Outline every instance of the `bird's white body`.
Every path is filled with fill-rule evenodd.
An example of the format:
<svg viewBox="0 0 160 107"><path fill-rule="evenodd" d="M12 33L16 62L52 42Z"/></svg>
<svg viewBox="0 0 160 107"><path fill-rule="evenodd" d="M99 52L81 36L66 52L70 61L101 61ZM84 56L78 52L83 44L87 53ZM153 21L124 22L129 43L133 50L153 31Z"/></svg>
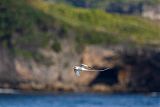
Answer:
<svg viewBox="0 0 160 107"><path fill-rule="evenodd" d="M78 70L84 71L87 70L87 69L83 67L75 66L75 69Z"/></svg>
<svg viewBox="0 0 160 107"><path fill-rule="evenodd" d="M84 64L79 65L81 66L76 66L74 67L74 71L76 75L76 76L80 76L80 72L87 71L104 71L110 69L108 68L107 68L103 70L94 70L90 67Z"/></svg>
<svg viewBox="0 0 160 107"><path fill-rule="evenodd" d="M80 72L85 71L87 71L87 69L81 66L75 66L74 69L76 76L80 76Z"/></svg>

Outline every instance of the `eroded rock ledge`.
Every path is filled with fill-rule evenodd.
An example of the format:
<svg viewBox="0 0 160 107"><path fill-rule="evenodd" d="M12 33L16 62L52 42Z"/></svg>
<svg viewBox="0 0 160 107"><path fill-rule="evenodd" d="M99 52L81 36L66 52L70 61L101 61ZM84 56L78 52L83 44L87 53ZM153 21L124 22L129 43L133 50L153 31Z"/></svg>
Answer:
<svg viewBox="0 0 160 107"><path fill-rule="evenodd" d="M1 49L0 56L1 57L0 62L1 69L0 70L0 77L0 88L14 88L27 91L34 91L32 90L41 91L71 91L75 91L104 92L141 92L160 91L160 85L159 87L160 79L160 48L129 48L122 46L99 47L97 46L89 46L84 49L83 54L75 54L71 55L69 50L64 51L60 54L55 54L53 51L45 50L47 56L51 58L55 63L48 66L38 63L33 60L26 60L22 58L18 57L13 57L5 48ZM84 63L96 69L102 69L108 67L111 69L104 72L83 72L80 78L75 77L74 73L72 70L73 65Z"/></svg>
<svg viewBox="0 0 160 107"><path fill-rule="evenodd" d="M107 67L110 67L111 69L105 72L101 72L96 74L91 75L95 75L92 81L89 82L89 86L92 86L94 91L107 91L134 92L132 91L137 92L135 91L141 92L156 91L160 91L160 85L159 87L160 77L159 79L160 73L160 49L158 48L135 48L137 47L131 48L123 47L117 46L119 47L107 47L109 48L89 47L85 49L83 56L83 62L88 64L91 66L99 69ZM92 74L87 74L90 75Z"/></svg>

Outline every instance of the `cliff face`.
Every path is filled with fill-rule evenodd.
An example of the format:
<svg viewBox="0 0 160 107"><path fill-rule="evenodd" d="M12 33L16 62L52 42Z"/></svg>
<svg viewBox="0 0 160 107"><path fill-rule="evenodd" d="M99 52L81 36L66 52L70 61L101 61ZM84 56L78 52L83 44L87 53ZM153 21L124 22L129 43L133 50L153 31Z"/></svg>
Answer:
<svg viewBox="0 0 160 107"><path fill-rule="evenodd" d="M159 75L160 76L159 70L160 60L160 55L159 48L152 49L148 49L146 48L141 50L139 49L134 52L134 55L133 53L125 56L124 58L124 62L128 65L132 67L131 73L130 82L128 85L134 90L141 91L145 90L146 91L159 91L160 86L159 88L158 82L160 81Z"/></svg>
<svg viewBox="0 0 160 107"><path fill-rule="evenodd" d="M14 64L14 59L12 54L10 54L9 50L2 47L2 45L0 45L0 86L3 87L3 86L7 88L8 84L11 84L12 86L17 85L20 78L16 72L16 70Z"/></svg>
<svg viewBox="0 0 160 107"><path fill-rule="evenodd" d="M159 71L160 53L159 48L154 49L152 48L133 48L131 49L126 47L122 47L118 46L119 47L109 47L106 49L102 48L98 49L94 47L87 49L87 53L86 53L84 58L84 62L91 65L92 66L97 68L101 68L110 67L111 69L105 72L101 72L96 75L94 79L90 83L90 85L102 84L107 86L111 86L113 92L114 91L158 91L160 90L159 83L160 80L159 75L160 77ZM99 90L101 90L101 87L99 87ZM98 86L96 89L98 90Z"/></svg>
<svg viewBox="0 0 160 107"><path fill-rule="evenodd" d="M109 14L99 10L81 9L63 5L45 3L40 0L30 1L32 0L22 0L18 2L11 0L0 0L0 75L0 88L15 88L23 90L35 90L58 91L100 91L104 92L127 91L159 91L159 52L158 48L143 48L143 46L147 46L147 44L159 46L160 36L159 25L142 18L136 17L117 15ZM103 72L86 72L82 73L81 77L77 78L74 73L72 67L84 63L97 69L102 69L106 67L110 67L110 70ZM128 44L133 46L130 50L129 46L121 46L117 44ZM137 45L140 48L133 48ZM108 47L101 47L106 46Z"/></svg>
<svg viewBox="0 0 160 107"><path fill-rule="evenodd" d="M20 57L16 58L15 63L15 67L18 73L23 80L23 82L20 82L19 87L20 85L20 88L25 90L26 89L33 90L31 89L40 90L63 90L72 91L70 90L75 90L75 85L78 84L74 72L72 71L72 67L80 62L80 55L79 55L73 51L72 53L72 47L69 46L66 41L63 41L63 45L61 45L63 49L60 53L54 52L53 50L49 49L40 49L39 51L45 58L46 59L39 62L38 60L38 62L32 59L27 60Z"/></svg>
<svg viewBox="0 0 160 107"><path fill-rule="evenodd" d="M27 60L21 57L15 57L14 59L7 49L1 47L1 51L0 53L1 57L0 61L1 71L1 75L0 80L2 88L17 88L23 90L35 90L58 91L86 91L107 92L129 92L134 91L143 92L156 91L160 91L159 83L160 81L159 65L160 61L160 51L158 48L154 49L142 48L144 49L136 48L132 49L124 47L116 46L112 46L105 48L94 46L87 46L81 54L76 54L75 52L71 53L71 46L67 48L64 43L65 48L63 52L59 53L59 54L49 50L45 49L41 50L42 54L55 62L48 65L37 62L33 60ZM84 63L96 69L103 69L109 67L110 69L106 71L102 72L83 72L80 78L76 77L72 69L73 65L81 64L79 63Z"/></svg>

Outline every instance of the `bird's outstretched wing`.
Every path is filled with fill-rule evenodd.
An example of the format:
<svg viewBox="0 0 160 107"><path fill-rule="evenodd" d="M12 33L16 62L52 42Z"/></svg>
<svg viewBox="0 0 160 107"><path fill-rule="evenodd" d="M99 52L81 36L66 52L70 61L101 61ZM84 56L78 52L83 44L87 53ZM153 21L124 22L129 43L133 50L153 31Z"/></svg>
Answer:
<svg viewBox="0 0 160 107"><path fill-rule="evenodd" d="M105 71L110 69L111 68L107 68L102 70L90 69L84 71L95 72L100 72Z"/></svg>
<svg viewBox="0 0 160 107"><path fill-rule="evenodd" d="M81 64L80 67L82 67L86 69L92 69L92 68L85 64Z"/></svg>
<svg viewBox="0 0 160 107"><path fill-rule="evenodd" d="M76 66L74 67L74 71L76 75L76 76L80 76L80 73L83 71L96 72L100 72L105 71L111 68L107 68L102 70L97 70L92 68L87 65L83 64L79 65L81 66Z"/></svg>

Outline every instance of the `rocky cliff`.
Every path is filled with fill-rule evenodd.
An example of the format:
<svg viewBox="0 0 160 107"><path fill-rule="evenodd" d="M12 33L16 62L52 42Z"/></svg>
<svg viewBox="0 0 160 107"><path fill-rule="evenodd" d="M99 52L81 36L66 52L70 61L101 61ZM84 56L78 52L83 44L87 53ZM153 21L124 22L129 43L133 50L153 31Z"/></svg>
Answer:
<svg viewBox="0 0 160 107"><path fill-rule="evenodd" d="M110 47L103 49L102 48L98 49L94 47L89 48L84 58L84 62L88 63L93 66L97 68L104 68L107 66L111 68L111 69L105 72L101 72L96 75L96 76L90 84L91 86L97 84L102 84L107 86L111 86L114 91L159 91L159 64L160 60L159 59L160 52L159 54L159 48L155 48L155 49L146 47L140 48L132 47L132 48L117 46L119 47ZM95 88L98 89L98 88L99 87Z"/></svg>
<svg viewBox="0 0 160 107"><path fill-rule="evenodd" d="M1 71L0 82L1 88L14 88L29 91L37 90L41 91L45 90L46 91L82 91L105 92L141 92L160 91L159 83L160 81L159 64L160 66L160 49L158 48L152 49L154 48L138 48L134 47L133 49L122 46L111 46L107 47L91 46L86 47L81 54L71 53L71 48L64 45L65 47L64 51L59 54L49 50L41 50L41 52L53 62L47 65L29 59L29 60L24 59L21 57L14 57L14 59L10 53L5 49L1 47L1 53L0 51L1 59ZM96 69L103 69L109 67L110 69L106 71L102 72L83 72L80 77L76 77L73 71L72 67L80 63L84 63Z"/></svg>
<svg viewBox="0 0 160 107"><path fill-rule="evenodd" d="M152 91L160 91L159 82L160 82L159 75L160 49L159 51L160 37L159 24L156 23L149 20L137 17L116 15L103 12L105 11L76 8L64 5L58 5L45 3L39 0L32 1L30 0L22 0L18 2L11 0L0 0L0 75L0 88L11 88L29 91L37 90L38 91L77 91L110 92L126 92L141 91L145 92ZM86 72L82 73L81 77L77 78L74 73L72 67L84 63L96 69L101 69L108 67L111 69L104 72Z"/></svg>

